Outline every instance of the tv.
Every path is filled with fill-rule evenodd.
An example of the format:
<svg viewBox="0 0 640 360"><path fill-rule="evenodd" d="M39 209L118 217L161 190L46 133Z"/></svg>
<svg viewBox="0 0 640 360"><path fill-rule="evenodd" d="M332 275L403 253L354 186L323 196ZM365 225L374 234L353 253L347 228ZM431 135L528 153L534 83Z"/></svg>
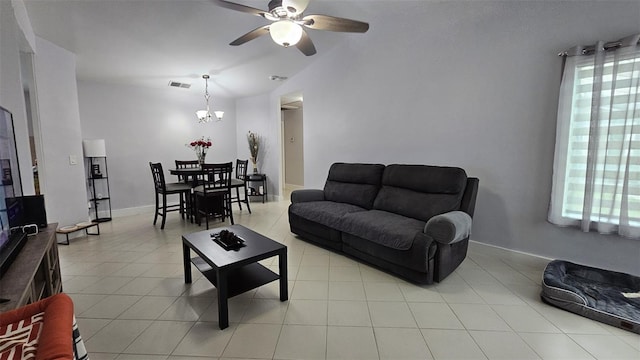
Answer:
<svg viewBox="0 0 640 360"><path fill-rule="evenodd" d="M22 215L23 211L22 204L19 199L23 194L16 144L12 113L3 107L0 107L0 216L0 277L4 274L21 249L25 242L27 236L19 226L22 224Z"/></svg>

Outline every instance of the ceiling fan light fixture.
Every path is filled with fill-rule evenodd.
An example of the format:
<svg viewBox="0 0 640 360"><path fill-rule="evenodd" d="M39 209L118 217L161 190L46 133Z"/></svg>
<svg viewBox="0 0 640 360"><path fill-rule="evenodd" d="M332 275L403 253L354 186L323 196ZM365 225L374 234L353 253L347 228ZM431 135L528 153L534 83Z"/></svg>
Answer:
<svg viewBox="0 0 640 360"><path fill-rule="evenodd" d="M302 36L303 30L301 26L290 20L280 20L270 25L269 31L273 41L282 46L287 47L295 45L299 42Z"/></svg>
<svg viewBox="0 0 640 360"><path fill-rule="evenodd" d="M267 11L225 0L210 0L218 5L225 8L258 16L273 23L254 29L234 40L228 45L237 46L269 33L273 41L284 47L294 46L307 57L317 53L316 49L305 28L316 30L353 33L366 33L369 29L369 24L365 22L338 17L318 14L304 15L310 0L269 0Z"/></svg>
<svg viewBox="0 0 640 360"><path fill-rule="evenodd" d="M300 14L305 10L309 3L309 0L282 0L282 7L286 9L290 14L295 16Z"/></svg>

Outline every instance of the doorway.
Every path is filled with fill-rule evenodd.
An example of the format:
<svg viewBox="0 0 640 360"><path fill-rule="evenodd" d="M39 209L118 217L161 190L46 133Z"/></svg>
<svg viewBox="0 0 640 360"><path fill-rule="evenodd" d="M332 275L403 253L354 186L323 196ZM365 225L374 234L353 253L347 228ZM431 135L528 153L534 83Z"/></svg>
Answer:
<svg viewBox="0 0 640 360"><path fill-rule="evenodd" d="M304 151L303 122L303 98L302 93L294 93L282 96L280 100L281 118L282 158L282 164L283 194L288 197L289 191L304 187Z"/></svg>

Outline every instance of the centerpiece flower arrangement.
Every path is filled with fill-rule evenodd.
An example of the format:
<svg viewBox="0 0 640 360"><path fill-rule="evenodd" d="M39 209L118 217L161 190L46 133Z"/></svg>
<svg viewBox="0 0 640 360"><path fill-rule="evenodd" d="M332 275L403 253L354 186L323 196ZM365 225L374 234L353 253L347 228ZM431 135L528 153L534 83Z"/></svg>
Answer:
<svg viewBox="0 0 640 360"><path fill-rule="evenodd" d="M251 161L253 166L253 172L258 174L257 163L258 156L260 145L260 136L256 133L249 131L247 135L247 138L251 157Z"/></svg>
<svg viewBox="0 0 640 360"><path fill-rule="evenodd" d="M191 142L186 145L195 151L198 161L200 165L204 164L207 151L212 145L211 139L202 137Z"/></svg>

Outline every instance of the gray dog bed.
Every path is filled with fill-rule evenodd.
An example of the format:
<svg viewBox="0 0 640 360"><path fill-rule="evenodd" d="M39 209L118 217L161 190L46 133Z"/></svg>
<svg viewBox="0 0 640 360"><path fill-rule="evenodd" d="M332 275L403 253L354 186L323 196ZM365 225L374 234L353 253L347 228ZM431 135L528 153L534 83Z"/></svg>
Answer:
<svg viewBox="0 0 640 360"><path fill-rule="evenodd" d="M640 277L627 274L590 267L573 263L566 261L554 260L547 265L543 276L541 297L546 302L563 309L604 323L640 334Z"/></svg>

